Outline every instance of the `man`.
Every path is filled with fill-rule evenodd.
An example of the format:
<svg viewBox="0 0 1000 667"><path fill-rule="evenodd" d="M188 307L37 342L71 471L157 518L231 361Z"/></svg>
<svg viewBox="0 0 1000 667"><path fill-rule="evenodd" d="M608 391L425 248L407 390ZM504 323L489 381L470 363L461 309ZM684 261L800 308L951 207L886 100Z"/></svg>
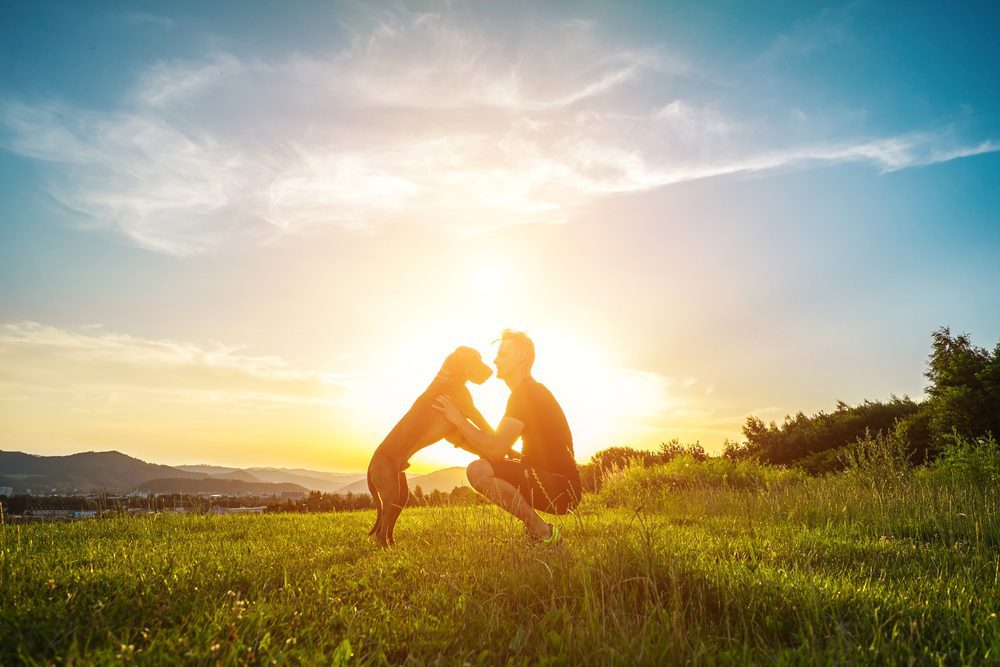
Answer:
<svg viewBox="0 0 1000 667"><path fill-rule="evenodd" d="M560 541L559 528L542 520L535 510L562 515L577 506L582 494L582 485L574 458L571 432L561 407L546 387L534 380L530 372L534 361L534 344L526 334L508 329L503 332L494 364L497 370L496 376L504 381L511 391L505 414L493 433L483 431L470 422L446 396L438 396L433 406L458 428L470 448L482 457L468 465L467 475L471 485L495 504L523 521L527 531L533 540L554 543ZM506 459L505 455L520 436L522 440L522 455L520 460Z"/></svg>

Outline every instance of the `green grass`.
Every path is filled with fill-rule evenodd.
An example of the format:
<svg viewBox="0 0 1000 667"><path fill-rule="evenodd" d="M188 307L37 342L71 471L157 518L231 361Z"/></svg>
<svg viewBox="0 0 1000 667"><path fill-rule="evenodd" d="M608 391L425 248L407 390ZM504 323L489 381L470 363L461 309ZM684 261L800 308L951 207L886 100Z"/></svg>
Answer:
<svg viewBox="0 0 1000 667"><path fill-rule="evenodd" d="M296 664L466 664L840 664L979 664L1000 662L1000 525L996 485L952 484L914 474L879 476L863 469L821 480L766 469L737 471L715 461L711 468L681 461L659 471L624 471L598 495L589 495L576 516L560 518L566 542L556 549L528 545L520 525L486 506L407 509L396 529L398 547L383 553L366 535L372 512L307 515L125 517L60 524L4 526L0 533L0 664L140 662L144 664L277 662Z"/></svg>

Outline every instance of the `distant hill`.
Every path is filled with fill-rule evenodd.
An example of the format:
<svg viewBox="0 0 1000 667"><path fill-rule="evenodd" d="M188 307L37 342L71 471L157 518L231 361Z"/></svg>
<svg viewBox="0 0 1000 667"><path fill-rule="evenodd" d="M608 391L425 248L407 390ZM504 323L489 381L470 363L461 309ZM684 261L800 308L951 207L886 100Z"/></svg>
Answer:
<svg viewBox="0 0 1000 667"><path fill-rule="evenodd" d="M60 493L127 492L135 489L142 483L152 479L168 477L187 479L198 479L205 475L181 470L168 466L148 463L115 451L78 453L64 456L41 456L22 453L0 451L0 486L11 486L15 493Z"/></svg>
<svg viewBox="0 0 1000 667"><path fill-rule="evenodd" d="M209 465L196 465L192 466L174 466L174 468L194 473L199 473L217 479L232 479L255 483L265 481L256 476L244 469Z"/></svg>
<svg viewBox="0 0 1000 667"><path fill-rule="evenodd" d="M205 465L181 465L176 468L191 472L199 472L218 478L244 479L246 481L257 481L273 483L288 483L300 485L308 489L331 493L336 492L344 486L365 478L364 473L343 473L316 471L303 469L287 469L263 467L256 467L244 469Z"/></svg>
<svg viewBox="0 0 1000 667"><path fill-rule="evenodd" d="M407 476L408 487L412 490L419 486L425 494L436 490L449 493L453 488L460 486L469 486L464 467L450 467L423 475ZM348 493L369 495L369 491L366 478L342 487L338 492L344 494Z"/></svg>
<svg viewBox="0 0 1000 667"><path fill-rule="evenodd" d="M408 481L408 485L412 490L419 486L425 493L429 493L435 490L439 490L443 492L449 492L456 487L463 486L469 486L465 467L450 467L420 476L416 476Z"/></svg>
<svg viewBox="0 0 1000 667"><path fill-rule="evenodd" d="M270 495L277 496L285 493L308 494L309 490L302 486L288 483L276 484L261 482L251 482L229 478L204 477L199 479L181 478L166 478L149 480L139 485L139 490L157 494L177 493L190 494L249 495L264 496Z"/></svg>
<svg viewBox="0 0 1000 667"><path fill-rule="evenodd" d="M198 473L210 476L223 476L223 474L239 470L240 468L219 466L215 465L200 464L198 465L187 465L173 466L174 468L194 473Z"/></svg>
<svg viewBox="0 0 1000 667"><path fill-rule="evenodd" d="M173 466L148 463L115 451L81 453L64 456L46 456L0 451L0 486L11 486L15 494L28 493L36 494L55 493L62 494L102 492L121 493L143 489L156 493L202 493L276 495L285 492L368 493L365 472L347 473L265 467L241 468L200 464ZM407 476L412 489L419 485L426 494L436 490L447 492L457 486L467 486L464 468L454 467L423 475Z"/></svg>
<svg viewBox="0 0 1000 667"><path fill-rule="evenodd" d="M255 467L246 469L262 479L267 479L266 475L270 474L281 475L299 475L309 478L313 478L341 484L342 485L356 480L365 478L365 472L331 472L311 470L307 469L263 467Z"/></svg>
<svg viewBox="0 0 1000 667"><path fill-rule="evenodd" d="M298 484L314 490L330 493L335 492L344 485L365 478L365 473L327 473L319 471L301 470L290 470L270 468L251 468L247 470L264 481L273 482L286 482Z"/></svg>
<svg viewBox="0 0 1000 667"><path fill-rule="evenodd" d="M232 471L219 473L209 476L214 479L219 479L236 480L253 483L261 483L262 480L245 470L241 470L237 469Z"/></svg>

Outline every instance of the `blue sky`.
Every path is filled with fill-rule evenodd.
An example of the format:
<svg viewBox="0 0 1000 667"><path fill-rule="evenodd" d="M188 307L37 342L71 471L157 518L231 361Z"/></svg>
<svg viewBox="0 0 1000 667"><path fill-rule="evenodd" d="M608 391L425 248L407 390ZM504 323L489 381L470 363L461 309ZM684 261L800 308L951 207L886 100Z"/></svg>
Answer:
<svg viewBox="0 0 1000 667"><path fill-rule="evenodd" d="M0 390L0 447L45 453L114 448L155 461L358 468L455 344L472 344L492 359L491 341L502 326L524 327L539 342L539 376L561 398L574 426L579 461L613 443L649 447L675 436L716 449L751 413L768 420L896 394L920 395L931 330L945 325L990 348L1000 340L1000 234L997 9L987 3L897 5L893 3L545 3L37 3L5 4L0 23ZM504 389L492 381L477 396L494 422L502 415ZM433 450L416 468L461 462L453 452Z"/></svg>

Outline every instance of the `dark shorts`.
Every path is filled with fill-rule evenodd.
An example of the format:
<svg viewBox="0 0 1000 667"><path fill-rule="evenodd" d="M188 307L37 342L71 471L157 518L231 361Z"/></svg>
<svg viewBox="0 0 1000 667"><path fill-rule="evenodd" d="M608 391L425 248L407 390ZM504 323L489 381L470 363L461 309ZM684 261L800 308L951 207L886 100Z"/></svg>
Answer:
<svg viewBox="0 0 1000 667"><path fill-rule="evenodd" d="M503 479L518 488L519 492L529 501L534 509L553 514L565 514L576 507L583 492L578 477L574 479L568 476L530 467L520 461L505 459L498 461L489 461L496 477Z"/></svg>

